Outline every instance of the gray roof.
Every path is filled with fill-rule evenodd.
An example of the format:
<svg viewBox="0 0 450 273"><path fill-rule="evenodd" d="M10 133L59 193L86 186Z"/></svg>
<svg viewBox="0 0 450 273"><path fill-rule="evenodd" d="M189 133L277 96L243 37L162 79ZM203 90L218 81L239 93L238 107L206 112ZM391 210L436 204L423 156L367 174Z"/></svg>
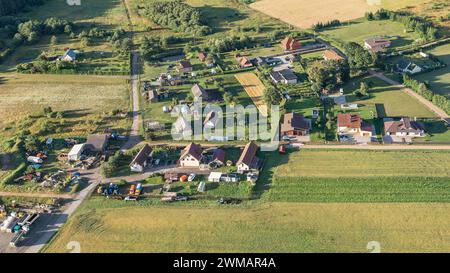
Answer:
<svg viewBox="0 0 450 273"><path fill-rule="evenodd" d="M285 81L297 80L297 77L293 71L289 69L285 69L283 70L277 71L273 71L270 73L273 78L278 82L278 81L287 80Z"/></svg>
<svg viewBox="0 0 450 273"><path fill-rule="evenodd" d="M200 97L205 98L207 97L207 93L206 92L200 85L196 84L192 87L191 91L192 93L195 97Z"/></svg>
<svg viewBox="0 0 450 273"><path fill-rule="evenodd" d="M87 148L91 151L98 152L103 152L107 144L108 138L109 137L105 134L100 134L96 135L92 134L87 137L87 141L86 142Z"/></svg>
<svg viewBox="0 0 450 273"><path fill-rule="evenodd" d="M68 56L73 59L76 59L76 52L72 49L68 49L63 56L64 59L67 55Z"/></svg>

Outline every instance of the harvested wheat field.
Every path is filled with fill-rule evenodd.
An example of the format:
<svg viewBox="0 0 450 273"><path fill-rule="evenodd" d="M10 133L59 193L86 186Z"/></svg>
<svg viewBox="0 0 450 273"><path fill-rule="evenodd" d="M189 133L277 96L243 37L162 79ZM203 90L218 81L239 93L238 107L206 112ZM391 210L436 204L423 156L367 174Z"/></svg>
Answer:
<svg viewBox="0 0 450 273"><path fill-rule="evenodd" d="M248 95L252 100L255 105L263 116L267 116L268 112L268 108L263 99L265 88L264 84L261 81L254 73L243 73L235 75L236 78L246 91Z"/></svg>
<svg viewBox="0 0 450 273"><path fill-rule="evenodd" d="M375 11L380 8L395 9L403 8L407 6L413 6L425 2L429 2L429 0L321 0L317 1L303 0L262 0L251 4L252 8L268 15L295 26L302 28L309 28L316 23L321 22L325 22L337 19L341 21L347 21L363 17L366 12L371 11Z"/></svg>

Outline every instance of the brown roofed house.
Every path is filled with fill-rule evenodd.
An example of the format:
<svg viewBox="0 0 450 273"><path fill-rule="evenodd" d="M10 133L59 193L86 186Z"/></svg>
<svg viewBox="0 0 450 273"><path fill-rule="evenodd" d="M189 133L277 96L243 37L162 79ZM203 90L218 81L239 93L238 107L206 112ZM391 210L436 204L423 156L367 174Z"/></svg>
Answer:
<svg viewBox="0 0 450 273"><path fill-rule="evenodd" d="M375 37L367 39L364 42L364 47L371 52L380 52L385 51L385 49L391 45L391 41L388 40L380 37Z"/></svg>
<svg viewBox="0 0 450 273"><path fill-rule="evenodd" d="M291 51L298 50L301 48L301 43L294 38L290 37L285 37L281 42L281 43L283 50L287 51Z"/></svg>
<svg viewBox="0 0 450 273"><path fill-rule="evenodd" d="M184 73L191 72L193 71L193 67L191 63L188 61L182 61L177 65L176 70L180 73Z"/></svg>
<svg viewBox="0 0 450 273"><path fill-rule="evenodd" d="M198 59L202 62L205 62L208 55L206 55L208 54L204 52L200 52L198 55Z"/></svg>
<svg viewBox="0 0 450 273"><path fill-rule="evenodd" d="M304 136L309 135L310 125L308 121L304 119L304 115L297 113L288 113L284 115L284 120L281 126L281 135L284 136L294 137L297 136Z"/></svg>
<svg viewBox="0 0 450 273"><path fill-rule="evenodd" d="M338 134L340 135L344 135L351 134L353 135L358 134L356 135L371 137L373 132L372 131L373 126L372 125L365 122L363 120L358 114L345 114L339 113L337 116L338 122L337 127L338 125Z"/></svg>
<svg viewBox="0 0 450 273"><path fill-rule="evenodd" d="M179 165L182 167L199 167L202 159L202 150L201 145L193 143L190 143L183 151L180 157L179 161Z"/></svg>
<svg viewBox="0 0 450 273"><path fill-rule="evenodd" d="M108 136L105 134L100 134L96 135L92 134L90 135L88 135L86 143L86 150L91 151L89 152L101 153L105 151L108 141Z"/></svg>
<svg viewBox="0 0 450 273"><path fill-rule="evenodd" d="M249 142L245 147L237 163L237 168L239 173L242 173L258 169L258 163L259 159L257 158L256 154L259 148L258 145L253 142Z"/></svg>
<svg viewBox="0 0 450 273"><path fill-rule="evenodd" d="M345 59L336 52L337 51L331 50L326 50L323 55L324 59L327 60L335 60L340 61L338 60L342 60Z"/></svg>
<svg viewBox="0 0 450 273"><path fill-rule="evenodd" d="M239 53L235 55L235 58L241 68L245 68L252 67L253 65L249 59L249 58L246 57L241 55L240 53Z"/></svg>
<svg viewBox="0 0 450 273"><path fill-rule="evenodd" d="M131 171L136 172L142 172L144 171L149 159L152 152L152 151L151 147L147 144L141 148L141 149L135 157L131 163L130 166Z"/></svg>
<svg viewBox="0 0 450 273"><path fill-rule="evenodd" d="M207 101L208 99L208 95L205 89L200 86L199 84L195 84L191 89L191 91L195 98L197 99L201 98L202 100Z"/></svg>
<svg viewBox="0 0 450 273"><path fill-rule="evenodd" d="M393 136L404 136L421 137L425 136L425 132L424 128L422 124L416 121L413 121L409 118L403 118L399 121L388 121L384 122L385 132L386 135Z"/></svg>

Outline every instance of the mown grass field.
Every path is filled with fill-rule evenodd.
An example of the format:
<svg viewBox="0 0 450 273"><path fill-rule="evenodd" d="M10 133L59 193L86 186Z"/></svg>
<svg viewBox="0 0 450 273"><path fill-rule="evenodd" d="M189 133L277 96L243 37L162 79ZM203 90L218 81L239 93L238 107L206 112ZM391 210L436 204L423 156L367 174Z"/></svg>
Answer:
<svg viewBox="0 0 450 273"><path fill-rule="evenodd" d="M261 180L257 188L266 187L265 196L270 201L308 202L446 202L450 202L450 171L448 167L450 163L450 152L422 151L393 151L317 150L304 149L300 151L294 151L285 156L274 154L267 156L266 168L263 178L270 183L266 184Z"/></svg>
<svg viewBox="0 0 450 273"><path fill-rule="evenodd" d="M129 125L127 119L121 119L109 118L110 112L117 109L127 112L129 108L129 88L124 77L83 76L37 75L9 74L0 74L0 112L3 118L0 122L2 128L9 128L14 129L15 124L28 115L42 115L43 108L50 106L55 111L64 111L68 127L64 131L63 136L85 136L87 132L94 131L98 126L97 122L106 122L103 126L125 128ZM34 127L40 124L30 124L30 130ZM7 134L9 130L1 132Z"/></svg>
<svg viewBox="0 0 450 273"><path fill-rule="evenodd" d="M419 4L424 2L428 2L431 0L382 0L380 5L369 5L370 1L362 0L329 0L319 1L297 0L280 0L276 1L268 0L261 0L249 5L254 9L278 19L301 28L309 28L314 24L318 22L326 22L337 19L343 21L347 21L363 17L367 11L375 11L380 8L394 9L398 9Z"/></svg>
<svg viewBox="0 0 450 273"><path fill-rule="evenodd" d="M416 77L419 81L429 82L431 89L435 92L446 96L450 98L450 44L437 47L428 52L432 54L447 64L447 67L440 69L427 73L421 74Z"/></svg>
<svg viewBox="0 0 450 273"><path fill-rule="evenodd" d="M251 99L262 115L267 116L268 112L268 108L264 101L263 96L265 90L265 86L257 76L253 73L243 73L239 74L236 74L235 77L244 88L248 95Z"/></svg>
<svg viewBox="0 0 450 273"><path fill-rule="evenodd" d="M231 207L220 207L214 204L202 205L154 206L150 207L140 204L130 205L120 208L115 206L121 201L109 201L102 198L92 198L75 214L44 252L68 252L66 245L71 241L78 241L81 245L81 252L249 252L369 252L366 248L368 241L379 241L383 252L450 252L450 232L447 227L450 223L448 215L450 204L425 204L421 203L387 204L348 204L264 203L255 203L251 205Z"/></svg>
<svg viewBox="0 0 450 273"><path fill-rule="evenodd" d="M418 101L404 92L400 89L389 85L377 78L373 77L368 77L364 78L356 79L348 83L344 87L344 91L347 95L347 102L358 103L360 108L358 110L363 118L369 118L375 110L375 105L378 104L383 105L385 114L388 117L424 117L422 118L431 117L435 117L434 113L424 106ZM359 89L361 81L373 86L370 90L370 98L362 100L351 94L355 91Z"/></svg>

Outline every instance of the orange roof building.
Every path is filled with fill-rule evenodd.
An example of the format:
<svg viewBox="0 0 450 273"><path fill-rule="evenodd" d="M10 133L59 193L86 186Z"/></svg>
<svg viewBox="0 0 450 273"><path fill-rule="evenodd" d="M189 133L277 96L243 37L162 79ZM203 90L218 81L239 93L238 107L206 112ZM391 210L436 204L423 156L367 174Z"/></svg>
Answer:
<svg viewBox="0 0 450 273"><path fill-rule="evenodd" d="M281 41L282 48L286 51L290 51L297 50L301 48L301 44L295 39L291 37L287 37Z"/></svg>

